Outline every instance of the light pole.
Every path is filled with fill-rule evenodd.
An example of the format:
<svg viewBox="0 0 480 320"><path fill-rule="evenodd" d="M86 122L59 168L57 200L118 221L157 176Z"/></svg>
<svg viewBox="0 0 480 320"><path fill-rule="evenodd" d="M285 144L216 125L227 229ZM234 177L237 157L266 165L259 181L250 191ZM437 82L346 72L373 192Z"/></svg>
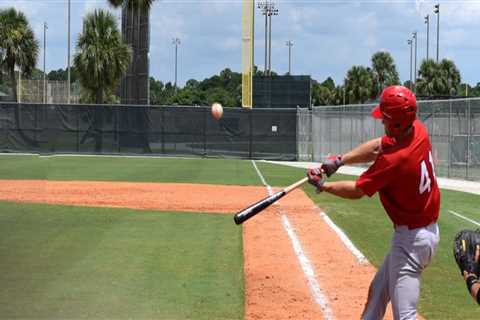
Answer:
<svg viewBox="0 0 480 320"><path fill-rule="evenodd" d="M439 3L434 6L434 13L437 14L437 44L436 61L438 64L439 60L439 29L440 11L440 5Z"/></svg>
<svg viewBox="0 0 480 320"><path fill-rule="evenodd" d="M409 67L410 73L410 90L412 90L412 47L413 41L410 39L407 41L410 47L410 69Z"/></svg>
<svg viewBox="0 0 480 320"><path fill-rule="evenodd" d="M70 104L70 94L71 96L70 89L71 74L70 69L70 51L71 41L70 37L71 13L71 2L72 1L68 0L68 38L67 67L67 104Z"/></svg>
<svg viewBox="0 0 480 320"><path fill-rule="evenodd" d="M262 14L265 15L265 56L264 73L264 77L267 73L268 65L267 58L268 54L267 49L267 40L268 20L268 14L269 8L268 10L270 3L267 1L263 1L265 2L259 2L257 7L262 10Z"/></svg>
<svg viewBox="0 0 480 320"><path fill-rule="evenodd" d="M48 29L47 24L48 23L44 22L44 35L43 62L43 103L46 104L46 30Z"/></svg>
<svg viewBox="0 0 480 320"><path fill-rule="evenodd" d="M271 35L272 35L271 31L272 23L271 17L274 15L278 15L278 9L275 9L274 7L274 3L270 3L269 10L269 53L268 70L268 74L271 75Z"/></svg>
<svg viewBox="0 0 480 320"><path fill-rule="evenodd" d="M175 47L175 79L174 86L176 92L177 84L177 55L178 45L182 44L181 43L179 38L173 38L172 43Z"/></svg>
<svg viewBox="0 0 480 320"><path fill-rule="evenodd" d="M289 40L286 43L287 47L288 46L289 51L288 60L289 58L288 71L288 75L291 75L291 48L293 45L293 41Z"/></svg>
<svg viewBox="0 0 480 320"><path fill-rule="evenodd" d="M425 17L425 23L427 26L427 43L426 58L428 61L429 57L429 15L428 13Z"/></svg>
<svg viewBox="0 0 480 320"><path fill-rule="evenodd" d="M415 50L414 59L414 83L416 86L417 74L417 31L414 31L412 34L413 38L415 42L414 43ZM415 86L414 87L415 89Z"/></svg>

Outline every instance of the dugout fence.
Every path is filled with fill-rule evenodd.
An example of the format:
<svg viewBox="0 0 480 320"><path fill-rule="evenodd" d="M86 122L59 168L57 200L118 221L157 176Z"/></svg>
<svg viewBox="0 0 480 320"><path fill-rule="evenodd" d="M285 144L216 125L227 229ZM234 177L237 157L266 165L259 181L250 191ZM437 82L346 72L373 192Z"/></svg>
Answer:
<svg viewBox="0 0 480 320"><path fill-rule="evenodd" d="M418 117L427 126L432 144L434 161L436 165L436 172L439 176L472 180L480 180L480 99L459 99L432 101L418 101ZM374 105L323 106L313 107L311 111L301 109L298 115L298 128L311 128L298 131L298 159L308 161L321 161L331 154L340 154L349 150L364 141L382 135L384 130L381 122L372 118L370 113Z"/></svg>
<svg viewBox="0 0 480 320"><path fill-rule="evenodd" d="M217 121L210 115L210 107L105 105L28 104L2 103L0 107L0 151L5 152L66 153L105 154L181 155L296 160L297 156L296 130L297 131L296 109L259 109L225 108L223 117Z"/></svg>

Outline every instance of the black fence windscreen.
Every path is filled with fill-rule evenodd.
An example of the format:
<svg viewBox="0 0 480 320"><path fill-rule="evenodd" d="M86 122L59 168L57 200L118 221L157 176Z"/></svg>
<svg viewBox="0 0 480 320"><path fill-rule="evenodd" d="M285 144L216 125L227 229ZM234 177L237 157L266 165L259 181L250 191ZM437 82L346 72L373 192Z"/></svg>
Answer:
<svg viewBox="0 0 480 320"><path fill-rule="evenodd" d="M306 108L311 108L311 81L310 76L292 76L287 75L283 76L255 76L253 79L253 94L254 108L295 108L299 107Z"/></svg>
<svg viewBox="0 0 480 320"><path fill-rule="evenodd" d="M130 106L126 105L55 105L2 103L0 107L0 152L73 153L183 155L296 160L296 134L297 130L296 109L250 109L225 108L223 117L218 121L213 118L208 107Z"/></svg>

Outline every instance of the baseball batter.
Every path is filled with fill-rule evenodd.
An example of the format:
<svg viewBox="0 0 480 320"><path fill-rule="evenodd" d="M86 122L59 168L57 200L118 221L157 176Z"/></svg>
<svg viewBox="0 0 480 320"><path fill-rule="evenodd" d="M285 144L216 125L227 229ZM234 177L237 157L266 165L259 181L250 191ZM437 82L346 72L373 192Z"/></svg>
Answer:
<svg viewBox="0 0 480 320"><path fill-rule="evenodd" d="M383 319L388 302L392 302L394 320L416 319L416 308L419 297L421 274L429 264L436 251L439 240L439 230L436 222L439 216L440 194L435 175L430 142L425 128L421 122L416 119L416 96L404 86L389 86L382 93L379 105L372 110L372 116L383 121L385 136L364 143L346 154L327 159L320 167L311 169L307 173L310 183L316 187L318 192L327 192L347 199L357 199L366 195L370 197L378 192L382 205L393 223L394 231L390 249L370 285L367 301L362 316L363 320L374 320ZM345 164L366 163L372 161L372 165L355 181L323 182L322 174L329 176L336 172L339 167Z"/></svg>

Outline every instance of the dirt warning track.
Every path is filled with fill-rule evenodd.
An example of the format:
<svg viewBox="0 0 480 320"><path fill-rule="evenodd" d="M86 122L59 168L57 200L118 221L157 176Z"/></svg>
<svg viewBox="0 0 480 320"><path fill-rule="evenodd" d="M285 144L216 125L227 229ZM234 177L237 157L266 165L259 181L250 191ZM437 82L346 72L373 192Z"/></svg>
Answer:
<svg viewBox="0 0 480 320"><path fill-rule="evenodd" d="M331 311L332 319L359 319L367 294L369 284L375 272L374 267L368 264L361 264L320 216L320 211L302 190L295 190L276 204L245 223L243 229L246 300L245 319L324 319L326 316L312 290L283 222L284 216L288 218L289 223L313 269L314 277L326 299L324 302ZM106 182L22 180L0 180L0 200L20 202L86 206L113 207L169 211L207 212L231 214L233 223L233 213L266 196L266 187L236 186L225 186L198 184ZM390 310L386 319L392 319Z"/></svg>

